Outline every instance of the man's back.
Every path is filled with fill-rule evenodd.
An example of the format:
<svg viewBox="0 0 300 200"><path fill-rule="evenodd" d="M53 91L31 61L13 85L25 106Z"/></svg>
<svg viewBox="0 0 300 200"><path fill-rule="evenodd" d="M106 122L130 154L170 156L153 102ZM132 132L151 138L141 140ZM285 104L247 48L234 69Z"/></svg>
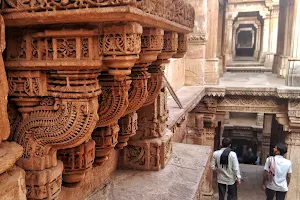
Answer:
<svg viewBox="0 0 300 200"><path fill-rule="evenodd" d="M286 159L283 156L279 155L274 156L276 157L271 157L267 158L266 163L264 169L268 172L271 164L271 159L275 158L275 176L274 176L272 181L267 182L266 187L272 190L276 191L280 191L284 192L288 191L288 187L287 180L286 181L287 174L292 172L291 161Z"/></svg>
<svg viewBox="0 0 300 200"><path fill-rule="evenodd" d="M237 158L236 153L231 151L228 156L228 166L222 166L220 163L220 159L222 154L225 149L225 148L220 149L222 150L215 151L213 155L212 168L214 170L217 172L217 176L218 182L219 183L227 185L233 185L237 179L238 177L239 179L241 178L240 174L239 165Z"/></svg>

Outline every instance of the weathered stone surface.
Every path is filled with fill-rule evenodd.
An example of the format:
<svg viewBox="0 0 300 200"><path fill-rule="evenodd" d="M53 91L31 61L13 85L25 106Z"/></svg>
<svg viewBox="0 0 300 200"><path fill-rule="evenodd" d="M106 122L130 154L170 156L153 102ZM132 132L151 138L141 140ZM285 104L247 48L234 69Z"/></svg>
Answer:
<svg viewBox="0 0 300 200"><path fill-rule="evenodd" d="M117 168L118 155L119 155L118 151L114 150L113 149L109 156L109 159L100 166L96 166L86 172L85 177L81 182L71 187L66 187L62 186L62 189L60 194L58 198L58 200L79 200L88 199L88 197L92 194L96 192L103 194L100 199L105 199L108 194L107 188L111 186L108 184L110 179Z"/></svg>
<svg viewBox="0 0 300 200"><path fill-rule="evenodd" d="M5 68L3 61L2 54L4 50L6 45L5 36L5 30L4 21L1 15L0 18L0 89L1 87L0 96L0 117L1 121L0 126L0 141L5 140L9 137L10 131L10 125L8 119L7 109L8 97L8 84L6 75Z"/></svg>
<svg viewBox="0 0 300 200"><path fill-rule="evenodd" d="M20 168L15 166L6 172L0 175L0 188L1 186L0 193L0 199L7 200L26 200L26 191L25 178L25 174L24 170Z"/></svg>
<svg viewBox="0 0 300 200"><path fill-rule="evenodd" d="M21 146L14 142L3 142L1 143L0 144L0 164L1 162L0 169L0 174L4 173L6 171L15 165L15 162L21 157L23 153L23 149Z"/></svg>
<svg viewBox="0 0 300 200"><path fill-rule="evenodd" d="M181 199L190 200L197 199L197 196L200 182L208 159L211 152L211 148L206 146L191 145L187 144L173 143L173 156L169 163L163 170L156 172L143 171L125 170L119 170L113 175L111 183L107 185L108 191L106 192L97 192L89 197L88 200L108 199L109 200L142 200L164 199L169 200L183 200Z"/></svg>

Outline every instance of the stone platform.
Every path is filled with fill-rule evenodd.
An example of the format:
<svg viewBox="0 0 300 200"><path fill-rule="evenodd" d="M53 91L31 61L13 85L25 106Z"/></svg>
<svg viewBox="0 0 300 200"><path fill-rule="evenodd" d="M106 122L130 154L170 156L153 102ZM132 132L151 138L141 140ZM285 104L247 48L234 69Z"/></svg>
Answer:
<svg viewBox="0 0 300 200"><path fill-rule="evenodd" d="M100 199L113 200L151 200L155 199L174 200L189 200L196 199L201 179L203 178L205 167L211 153L211 148L212 147L177 143L173 143L173 154L171 159L166 167L160 171L147 171L125 170L117 170L114 174L111 181L102 189L90 196L87 200L96 200Z"/></svg>

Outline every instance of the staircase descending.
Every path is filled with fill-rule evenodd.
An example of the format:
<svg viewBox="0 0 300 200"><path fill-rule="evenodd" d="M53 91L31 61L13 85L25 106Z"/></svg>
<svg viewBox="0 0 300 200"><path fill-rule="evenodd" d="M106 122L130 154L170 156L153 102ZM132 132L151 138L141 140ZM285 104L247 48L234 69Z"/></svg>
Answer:
<svg viewBox="0 0 300 200"><path fill-rule="evenodd" d="M272 69L270 68L266 68L264 65L264 63L260 63L259 61L252 57L236 57L231 63L227 64L226 68L226 72L252 72L261 73L268 72L272 72Z"/></svg>

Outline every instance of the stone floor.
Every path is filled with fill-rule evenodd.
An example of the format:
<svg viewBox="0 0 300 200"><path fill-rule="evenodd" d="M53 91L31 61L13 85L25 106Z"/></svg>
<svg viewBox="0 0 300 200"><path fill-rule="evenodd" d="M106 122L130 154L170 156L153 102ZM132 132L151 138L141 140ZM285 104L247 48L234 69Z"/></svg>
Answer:
<svg viewBox="0 0 300 200"><path fill-rule="evenodd" d="M220 79L220 86L233 87L239 86L243 87L250 86L260 86L265 87L263 86L276 87L280 86L284 87L285 85L285 80L277 77L276 75L269 72L267 73L224 73L223 77L221 78Z"/></svg>
<svg viewBox="0 0 300 200"><path fill-rule="evenodd" d="M117 170L114 174L111 181L107 183L103 189L97 191L85 200L155 200L192 200L196 197L200 182L202 176L211 153L211 147L178 143L173 143L173 150L172 157L167 166L163 169L159 171L120 170Z"/></svg>
<svg viewBox="0 0 300 200"><path fill-rule="evenodd" d="M264 192L261 188L263 173L263 166L249 165L247 165L241 164L240 167L242 179L242 183L238 187L238 200L264 200L265 196ZM217 189L215 189L214 200L218 200L218 193ZM216 186L215 184L214 189Z"/></svg>

